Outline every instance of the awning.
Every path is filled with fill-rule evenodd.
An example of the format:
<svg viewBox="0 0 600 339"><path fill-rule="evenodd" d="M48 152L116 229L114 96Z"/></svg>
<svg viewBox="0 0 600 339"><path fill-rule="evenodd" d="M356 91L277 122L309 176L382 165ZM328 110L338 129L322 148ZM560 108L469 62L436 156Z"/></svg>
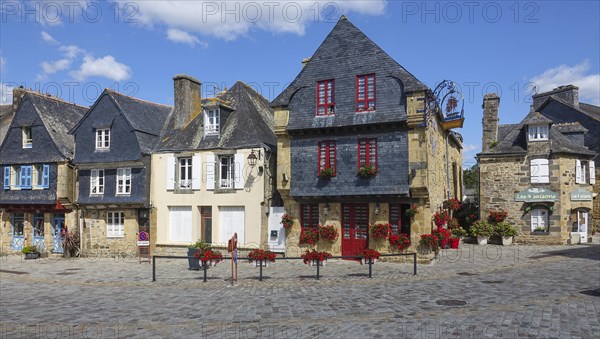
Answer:
<svg viewBox="0 0 600 339"><path fill-rule="evenodd" d="M54 204L0 204L0 209L4 209L7 213L70 213L72 210L64 207L59 200Z"/></svg>

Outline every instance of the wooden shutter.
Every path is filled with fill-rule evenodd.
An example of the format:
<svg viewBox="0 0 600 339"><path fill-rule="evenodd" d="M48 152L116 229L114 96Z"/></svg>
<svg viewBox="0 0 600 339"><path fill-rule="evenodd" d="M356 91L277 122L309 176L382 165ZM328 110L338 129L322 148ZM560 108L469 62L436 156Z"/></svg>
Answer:
<svg viewBox="0 0 600 339"><path fill-rule="evenodd" d="M581 161L580 160L576 160L576 167L575 171L576 175L576 183L580 184L585 182L584 181L582 177L581 165Z"/></svg>
<svg viewBox="0 0 600 339"><path fill-rule="evenodd" d="M531 183L538 183L539 181L539 167L537 161L537 159L532 159L530 162L530 175Z"/></svg>
<svg viewBox="0 0 600 339"><path fill-rule="evenodd" d="M42 187L45 188L49 188L49 165L45 164L43 165L42 174Z"/></svg>
<svg viewBox="0 0 600 339"><path fill-rule="evenodd" d="M210 154L206 155L206 189L209 190L214 190L215 188L215 155L213 154Z"/></svg>
<svg viewBox="0 0 600 339"><path fill-rule="evenodd" d="M10 166L5 166L4 169L4 189L10 189L10 179L11 170Z"/></svg>
<svg viewBox="0 0 600 339"><path fill-rule="evenodd" d="M549 160L547 159L538 159L538 168L540 172L539 175L539 182L542 183L549 183Z"/></svg>
<svg viewBox="0 0 600 339"><path fill-rule="evenodd" d="M244 169L244 160L245 158L243 154L235 154L234 157L234 188L237 189L243 189L245 185L245 180L243 171Z"/></svg>
<svg viewBox="0 0 600 339"><path fill-rule="evenodd" d="M595 162L591 160L590 162L589 160L589 164L590 180L590 184L592 184L592 185L596 183L595 172Z"/></svg>
<svg viewBox="0 0 600 339"><path fill-rule="evenodd" d="M201 173L202 175L201 166L201 160L200 156L197 155L192 157L192 190L200 190L201 186Z"/></svg>
<svg viewBox="0 0 600 339"><path fill-rule="evenodd" d="M166 184L166 189L169 190L174 190L175 186L175 169L176 165L175 161L176 161L175 157L171 156L168 156L166 162L166 171L167 175Z"/></svg>
<svg viewBox="0 0 600 339"><path fill-rule="evenodd" d="M24 189L31 189L32 185L32 166L21 166L21 188Z"/></svg>

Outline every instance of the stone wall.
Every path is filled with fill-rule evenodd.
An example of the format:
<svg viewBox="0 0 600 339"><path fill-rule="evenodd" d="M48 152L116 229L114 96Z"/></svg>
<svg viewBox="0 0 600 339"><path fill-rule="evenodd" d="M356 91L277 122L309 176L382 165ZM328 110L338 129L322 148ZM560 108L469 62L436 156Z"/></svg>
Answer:
<svg viewBox="0 0 600 339"><path fill-rule="evenodd" d="M114 210L90 210L82 212L84 219L83 239L84 243L84 255L95 257L116 257L137 255L137 235L139 228L137 217L137 209L116 209ZM124 237L107 237L107 226L106 224L107 212L122 212L125 214Z"/></svg>

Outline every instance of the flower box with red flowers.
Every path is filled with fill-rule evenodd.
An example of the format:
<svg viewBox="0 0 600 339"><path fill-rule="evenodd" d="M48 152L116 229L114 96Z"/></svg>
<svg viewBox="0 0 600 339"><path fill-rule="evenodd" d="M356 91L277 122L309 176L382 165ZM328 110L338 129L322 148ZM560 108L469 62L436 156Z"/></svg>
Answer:
<svg viewBox="0 0 600 339"><path fill-rule="evenodd" d="M404 234L394 234L389 237L389 242L392 249L393 250L400 251L400 252L404 251L410 247L411 243L410 237L408 235Z"/></svg>
<svg viewBox="0 0 600 339"><path fill-rule="evenodd" d="M291 228L293 225L293 220L289 215L285 214L283 214L283 215L280 222L284 227L285 228Z"/></svg>
<svg viewBox="0 0 600 339"><path fill-rule="evenodd" d="M338 230L332 225L325 225L319 227L320 238L332 242L336 240L338 236Z"/></svg>
<svg viewBox="0 0 600 339"><path fill-rule="evenodd" d="M268 250L257 249L253 249L248 255L251 264L252 264L256 267L260 266L262 261L262 266L267 267L269 266L269 262L275 262L276 256L276 254Z"/></svg>
<svg viewBox="0 0 600 339"><path fill-rule="evenodd" d="M332 257L333 256L329 253L324 251L322 252L317 251L313 249L314 250L306 250L306 252L300 256L302 258L304 263L309 265L310 266L314 266L318 265L321 266L325 266L326 261L327 259Z"/></svg>
<svg viewBox="0 0 600 339"><path fill-rule="evenodd" d="M366 178L370 178L376 176L378 171L377 170L374 166L366 165L367 166L362 166L358 171L358 175L361 177Z"/></svg>
<svg viewBox="0 0 600 339"><path fill-rule="evenodd" d="M223 255L218 251L214 251L210 249L207 249L203 251L198 251L198 253L196 253L195 257L199 259L201 263L201 266L208 266L206 267L216 266L219 262L223 260Z"/></svg>
<svg viewBox="0 0 600 339"><path fill-rule="evenodd" d="M389 235L391 227L392 226L388 223L386 224L380 223L376 224L374 224L369 226L369 228L374 239L386 239Z"/></svg>
<svg viewBox="0 0 600 339"><path fill-rule="evenodd" d="M305 228L301 230L299 241L300 244L306 244L313 245L317 243L319 234L319 230L317 229Z"/></svg>
<svg viewBox="0 0 600 339"><path fill-rule="evenodd" d="M507 218L508 212L502 209L498 209L500 210L494 211L491 210L490 209L488 218L490 222L502 222Z"/></svg>
<svg viewBox="0 0 600 339"><path fill-rule="evenodd" d="M335 172L333 168L329 167L325 167L319 171L318 176L320 178L324 178L326 179L335 176Z"/></svg>
<svg viewBox="0 0 600 339"><path fill-rule="evenodd" d="M374 263L376 263L378 259L379 259L381 254L377 251L372 249L364 249L362 252L361 264L369 264L369 262Z"/></svg>

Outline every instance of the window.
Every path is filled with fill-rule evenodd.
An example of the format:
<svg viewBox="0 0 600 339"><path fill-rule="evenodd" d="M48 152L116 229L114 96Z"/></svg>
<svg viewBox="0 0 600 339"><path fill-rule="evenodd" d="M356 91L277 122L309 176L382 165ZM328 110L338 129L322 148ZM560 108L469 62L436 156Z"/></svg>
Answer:
<svg viewBox="0 0 600 339"><path fill-rule="evenodd" d="M205 129L205 133L208 134L218 134L220 130L220 114L219 109L211 109L213 110L208 110L206 114Z"/></svg>
<svg viewBox="0 0 600 339"><path fill-rule="evenodd" d="M390 204L389 217L390 222L391 226L391 234L405 234L410 236L411 230L410 219L405 215L405 211L411 206L404 204Z"/></svg>
<svg viewBox="0 0 600 339"><path fill-rule="evenodd" d="M25 148L32 148L32 131L31 127L22 127L22 147Z"/></svg>
<svg viewBox="0 0 600 339"><path fill-rule="evenodd" d="M531 183L549 183L549 159L532 159L530 162L530 173Z"/></svg>
<svg viewBox="0 0 600 339"><path fill-rule="evenodd" d="M547 125L530 125L528 128L529 134L528 132L529 140L529 141L533 141L548 140L548 136L549 126Z"/></svg>
<svg viewBox="0 0 600 339"><path fill-rule="evenodd" d="M131 192L131 168L118 168L117 171L117 194L130 194Z"/></svg>
<svg viewBox="0 0 600 339"><path fill-rule="evenodd" d="M24 221L25 223L24 213L14 213L13 216L13 237L23 237L24 235Z"/></svg>
<svg viewBox="0 0 600 339"><path fill-rule="evenodd" d="M301 204L301 216L300 220L302 229L311 228L318 228L319 224L319 204Z"/></svg>
<svg viewBox="0 0 600 339"><path fill-rule="evenodd" d="M531 212L531 230L534 231L536 230L541 231L547 232L548 230L548 210L539 208L537 209L533 209Z"/></svg>
<svg viewBox="0 0 600 339"><path fill-rule="evenodd" d="M358 167L359 169L366 166L369 166L377 170L377 141L374 137L369 139L358 139Z"/></svg>
<svg viewBox="0 0 600 339"><path fill-rule="evenodd" d="M95 195L102 195L104 192L104 169L93 169L91 170L90 179L90 194Z"/></svg>
<svg viewBox="0 0 600 339"><path fill-rule="evenodd" d="M106 150L110 148L110 129L97 129L96 132L96 149L104 149Z"/></svg>
<svg viewBox="0 0 600 339"><path fill-rule="evenodd" d="M32 187L32 166L28 165L29 166L16 166L15 169L15 185L19 187L21 189L31 189Z"/></svg>
<svg viewBox="0 0 600 339"><path fill-rule="evenodd" d="M124 237L124 223L125 219L124 216L124 212L107 212L107 237Z"/></svg>
<svg viewBox="0 0 600 339"><path fill-rule="evenodd" d="M192 157L187 157L185 158L179 158L179 186L177 186L181 189L192 189Z"/></svg>
<svg viewBox="0 0 600 339"><path fill-rule="evenodd" d="M48 188L49 186L49 165L43 164L39 165L36 165L33 167L34 171L33 170L34 177L33 181L35 189L36 188Z"/></svg>
<svg viewBox="0 0 600 339"><path fill-rule="evenodd" d="M40 213L35 213L33 219L33 236L36 237L44 237L44 214Z"/></svg>
<svg viewBox="0 0 600 339"><path fill-rule="evenodd" d="M323 81L317 81L317 116L330 115L334 115L334 108L335 104L334 99L334 80L327 80Z"/></svg>
<svg viewBox="0 0 600 339"><path fill-rule="evenodd" d="M330 168L333 169L333 174L335 177L336 171L336 141L325 141L319 142L318 153L319 157L318 170L319 174L322 170Z"/></svg>
<svg viewBox="0 0 600 339"><path fill-rule="evenodd" d="M586 184L588 183L592 185L596 183L595 172L595 161L588 161L576 160L576 183L581 184Z"/></svg>
<svg viewBox="0 0 600 339"><path fill-rule="evenodd" d="M5 190L9 190L11 187L11 168L10 166L6 166L4 167L3 182L3 186Z"/></svg>
<svg viewBox="0 0 600 339"><path fill-rule="evenodd" d="M371 74L367 75L361 75L356 77L356 112L369 111L374 111L376 107L375 100L375 91L376 87L375 82L375 74Z"/></svg>
<svg viewBox="0 0 600 339"><path fill-rule="evenodd" d="M233 156L219 156L220 166L220 175L219 188L233 188L234 181L233 180L233 169L234 161Z"/></svg>

